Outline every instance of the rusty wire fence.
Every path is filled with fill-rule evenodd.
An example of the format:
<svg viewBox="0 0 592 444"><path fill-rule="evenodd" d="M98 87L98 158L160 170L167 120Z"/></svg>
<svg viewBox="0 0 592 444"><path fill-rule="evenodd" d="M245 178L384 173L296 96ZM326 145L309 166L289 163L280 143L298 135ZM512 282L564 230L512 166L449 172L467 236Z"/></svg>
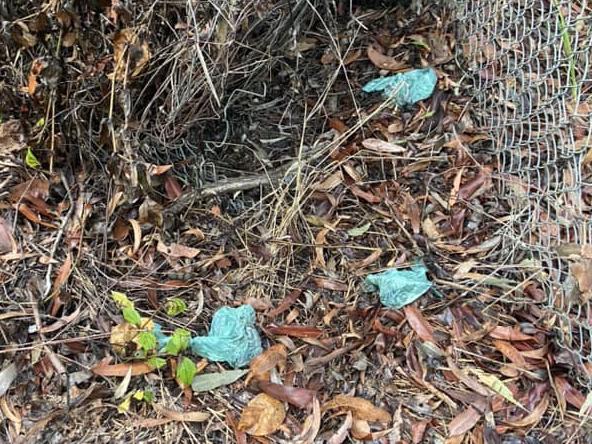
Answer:
<svg viewBox="0 0 592 444"><path fill-rule="evenodd" d="M473 83L475 93L474 110L480 125L490 133L500 166L498 183L503 197L509 201L512 211L505 227L505 248L513 264L528 264L527 279L533 279L543 286L547 298L546 309L556 331L559 345L580 366L592 363L592 221L590 217L592 201L591 165L592 155L592 2L585 0L493 0L461 2L459 13L459 49L467 76Z"/></svg>

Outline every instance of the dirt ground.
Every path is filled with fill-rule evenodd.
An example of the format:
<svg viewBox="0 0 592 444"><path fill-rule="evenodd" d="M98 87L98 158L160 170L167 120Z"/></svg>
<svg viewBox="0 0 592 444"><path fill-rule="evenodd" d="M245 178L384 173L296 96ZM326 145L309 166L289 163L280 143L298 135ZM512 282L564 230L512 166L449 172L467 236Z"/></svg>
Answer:
<svg viewBox="0 0 592 444"><path fill-rule="evenodd" d="M408 9L404 2L352 2L300 1L222 2L97 0L89 2L51 0L33 5L22 0L0 5L0 284L0 441L5 442L61 442L332 443L586 443L591 441L586 375L592 372L557 345L553 323L545 311L543 290L525 269L508 265L500 234L511 203L497 187L495 145L475 123L470 86L463 75L453 13L434 3ZM168 333L181 328L193 335L206 335L216 310L248 304L254 308L263 351L239 376L230 366L182 351L178 356L161 352L138 339L156 321ZM423 67L435 67L439 83L430 98L401 109L361 89L371 79ZM422 262L432 289L400 310L382 306L378 293L363 282L367 275ZM200 392L186 382L207 374L216 374L216 386ZM124 303L112 294L126 294Z"/></svg>

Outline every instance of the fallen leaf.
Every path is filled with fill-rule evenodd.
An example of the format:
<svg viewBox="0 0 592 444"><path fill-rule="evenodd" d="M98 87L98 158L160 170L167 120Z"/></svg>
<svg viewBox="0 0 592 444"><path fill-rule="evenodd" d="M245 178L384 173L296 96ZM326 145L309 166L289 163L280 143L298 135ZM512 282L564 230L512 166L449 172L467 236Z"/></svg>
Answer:
<svg viewBox="0 0 592 444"><path fill-rule="evenodd" d="M58 271L57 275L54 281L51 294L54 298L58 295L62 288L66 283L69 277L72 270L72 259L70 253L68 253L63 263L60 267Z"/></svg>
<svg viewBox="0 0 592 444"><path fill-rule="evenodd" d="M321 426L321 411L319 402L316 397L313 401L312 409L312 413L306 418L299 434L292 439L292 444L316 444L316 436L317 436Z"/></svg>
<svg viewBox="0 0 592 444"><path fill-rule="evenodd" d="M352 193L359 198L364 200L369 203L374 204L380 203L382 200L382 198L371 193L363 190L357 186L355 185L350 185L349 188Z"/></svg>
<svg viewBox="0 0 592 444"><path fill-rule="evenodd" d="M327 444L342 444L347 438L350 429L351 429L353 422L353 417L351 412L348 412L345 419L343 423L335 433L328 439Z"/></svg>
<svg viewBox="0 0 592 444"><path fill-rule="evenodd" d="M146 374L152 372L153 370L147 363L135 361L137 362L116 364L110 365L102 362L91 368L91 371L95 374L101 376L105 376L124 377L131 367L131 376L136 376Z"/></svg>
<svg viewBox="0 0 592 444"><path fill-rule="evenodd" d="M27 88L27 92L32 96L34 95L37 87L37 79L41 72L48 67L48 62L43 59L35 59L32 63L30 71L28 77Z"/></svg>
<svg viewBox="0 0 592 444"><path fill-rule="evenodd" d="M267 313L267 317L275 318L290 308L298 299L303 292L298 288L291 291L282 301L276 308L272 310Z"/></svg>
<svg viewBox="0 0 592 444"><path fill-rule="evenodd" d="M586 400L585 396L581 392L575 388L563 377L559 376L555 376L554 380L557 390L564 399L570 404L580 410L584 404Z"/></svg>
<svg viewBox="0 0 592 444"><path fill-rule="evenodd" d="M18 374L16 364L12 363L0 371L0 397L2 397L8 390L16 378Z"/></svg>
<svg viewBox="0 0 592 444"><path fill-rule="evenodd" d="M364 420L354 419L352 424L351 431L352 437L358 440L367 441L372 441L372 434L370 426L368 422Z"/></svg>
<svg viewBox="0 0 592 444"><path fill-rule="evenodd" d="M175 243L166 246L163 242L159 241L157 245L157 251L166 255L173 258L187 258L191 259L196 257L201 251L201 250L194 248Z"/></svg>
<svg viewBox="0 0 592 444"><path fill-rule="evenodd" d="M56 331L69 324L77 320L80 315L81 311L81 306L79 305L76 310L69 315L64 316L53 323L43 327L39 331L44 334L50 333Z"/></svg>
<svg viewBox="0 0 592 444"><path fill-rule="evenodd" d="M114 52L113 56L115 65L114 73L110 74L111 79L113 75L118 80L123 80L125 73L131 77L139 75L143 68L148 62L151 56L147 41L140 41L134 30L130 28L126 28L116 33L113 40Z"/></svg>
<svg viewBox="0 0 592 444"><path fill-rule="evenodd" d="M491 168L485 166L473 179L461 186L458 192L458 200L467 201L488 190L492 186L491 175Z"/></svg>
<svg viewBox="0 0 592 444"><path fill-rule="evenodd" d="M367 149L380 153L394 154L403 153L407 151L405 147L389 142L374 138L369 138L362 141L362 145Z"/></svg>
<svg viewBox="0 0 592 444"><path fill-rule="evenodd" d="M166 176L164 182L165 191L169 200L173 201L176 200L183 195L183 190L181 185L178 180L174 177L170 176Z"/></svg>
<svg viewBox="0 0 592 444"><path fill-rule="evenodd" d="M411 427L412 443L414 444L418 444L422 443L427 427L430 422L429 420L418 421L413 423Z"/></svg>
<svg viewBox="0 0 592 444"><path fill-rule="evenodd" d="M268 379L268 372L277 367L285 367L287 359L287 351L285 346L281 344L277 344L270 347L251 361L249 365L250 373L246 381L246 385L253 378L260 380Z"/></svg>
<svg viewBox="0 0 592 444"><path fill-rule="evenodd" d="M582 302L586 303L588 301L592 298L592 260L588 259L583 259L576 263L571 264L570 270L572 275L576 278L580 292L582 293Z"/></svg>
<svg viewBox="0 0 592 444"><path fill-rule="evenodd" d="M219 387L229 385L235 382L248 372L248 370L231 370L229 371L224 371L216 373L199 374L193 378L193 381L191 385L194 392L204 392L213 390Z"/></svg>
<svg viewBox="0 0 592 444"><path fill-rule="evenodd" d="M277 384L265 381L259 381L258 386L263 392L281 401L287 402L301 409L305 409L311 406L312 403L316 396L316 392L308 389Z"/></svg>
<svg viewBox="0 0 592 444"><path fill-rule="evenodd" d="M505 421L506 424L515 427L519 428L532 427L536 426L541 420L549 405L549 395L545 394L543 398L539 404L528 414L522 418L518 420L510 421Z"/></svg>
<svg viewBox="0 0 592 444"><path fill-rule="evenodd" d="M367 223L363 225L355 228L349 229L347 232L350 237L358 237L363 235L368 231L371 226L371 223Z"/></svg>
<svg viewBox="0 0 592 444"><path fill-rule="evenodd" d="M6 154L24 149L27 146L24 128L20 120L12 119L2 123L0 123L0 154Z"/></svg>
<svg viewBox="0 0 592 444"><path fill-rule="evenodd" d="M469 407L454 417L448 426L449 432L449 436L454 436L461 435L467 432L473 428L478 422L482 415L473 407Z"/></svg>
<svg viewBox="0 0 592 444"><path fill-rule="evenodd" d="M280 428L284 421L286 413L283 403L264 393L261 393L251 400L244 409L239 420L238 429L254 436L266 436L271 434Z"/></svg>
<svg viewBox="0 0 592 444"><path fill-rule="evenodd" d="M392 71L399 71L403 69L407 66L405 62L397 60L392 57L387 56L381 53L371 45L370 45L367 50L368 59L378 68L387 70Z"/></svg>
<svg viewBox="0 0 592 444"><path fill-rule="evenodd" d="M131 366L130 366L124 378L121 382L116 389L114 393L114 398L117 399L124 397L127 392L131 380L132 368Z"/></svg>
<svg viewBox="0 0 592 444"><path fill-rule="evenodd" d="M352 412L354 419L375 422L386 423L390 422L391 416L386 410L376 407L369 401L362 398L344 395L337 395L325 404L322 409L323 411L336 409L342 411L348 411Z"/></svg>
<svg viewBox="0 0 592 444"><path fill-rule="evenodd" d="M523 356L520 353L512 344L506 341L498 340L494 340L493 343L496 349L499 351L514 364L521 369L527 369L530 367Z"/></svg>
<svg viewBox="0 0 592 444"><path fill-rule="evenodd" d="M499 339L509 341L525 341L534 340L534 338L521 332L517 328L505 326L496 326L493 330L489 332L489 336L495 339Z"/></svg>
<svg viewBox="0 0 592 444"><path fill-rule="evenodd" d="M0 254L11 252L16 253L17 247L16 243L12 234L12 229L4 218L0 217Z"/></svg>
<svg viewBox="0 0 592 444"><path fill-rule="evenodd" d="M417 308L413 306L409 305L404 307L404 311L405 315L407 321L411 327L423 341L427 341L438 344L433 335L433 331L431 327L425 318Z"/></svg>
<svg viewBox="0 0 592 444"><path fill-rule="evenodd" d="M348 287L345 283L333 279L321 277L314 277L313 280L317 287L320 288L335 291L339 291L343 292L347 291Z"/></svg>
<svg viewBox="0 0 592 444"><path fill-rule="evenodd" d="M469 369L476 375L480 382L484 384L508 401L517 406L524 408L514 397L514 396L510 390L505 384L505 383L495 376L474 368Z"/></svg>
<svg viewBox="0 0 592 444"><path fill-rule="evenodd" d="M210 414L206 412L194 411L189 411L181 412L169 409L161 406L157 404L152 404L155 411L169 419L174 421L185 422L202 422L206 421L210 418Z"/></svg>
<svg viewBox="0 0 592 444"><path fill-rule="evenodd" d="M306 338L317 338L322 335L323 331L319 328L315 327L296 325L287 325L285 326L271 326L267 327L267 331L272 334L277 335L283 335L295 337Z"/></svg>

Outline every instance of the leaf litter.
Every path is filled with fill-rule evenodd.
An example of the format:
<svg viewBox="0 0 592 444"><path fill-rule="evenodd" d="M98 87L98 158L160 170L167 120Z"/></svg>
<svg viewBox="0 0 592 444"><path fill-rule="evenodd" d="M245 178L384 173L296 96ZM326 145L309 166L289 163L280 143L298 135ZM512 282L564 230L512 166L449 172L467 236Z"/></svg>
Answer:
<svg viewBox="0 0 592 444"><path fill-rule="evenodd" d="M564 442L586 434L590 391L576 375L592 372L554 342L558 331L544 312L546 281L524 266L517 277L505 267L504 244L497 222L507 217L506 203L495 190L496 163L482 148L490 139L475 123L468 94L453 60L457 43L447 16L437 5L424 6L420 16L399 6L386 12L354 5L353 12L364 26L352 34L345 11L327 28L306 8L290 11L282 2L271 8L262 3L240 15L231 7L222 14L206 2L188 12L185 5L110 2L84 7L59 5L34 7L16 1L1 41L7 50L4 107L0 122L0 280L8 295L0 309L3 363L0 367L0 408L8 424L0 433L0 440L11 442L24 438L83 440L84 431L99 429L106 437L158 441L164 426L185 441L194 436L247 442L247 434L273 442L344 442L348 439L412 442L509 441L525 436ZM571 278L573 304L590 302L590 245L557 245ZM209 322L223 306L232 311L247 304L250 347L224 327L233 322ZM174 356L160 350L152 330L156 322L169 337L182 330L185 340L174 341ZM386 99L361 91L373 78L379 81L366 88L392 95L403 109L394 111ZM108 296L113 289L124 291L132 305L122 308ZM424 265L413 279L402 286L400 273L413 271L419 260ZM362 276L371 276L378 294L363 291ZM382 270L394 270L397 281L376 278ZM528 193L526 184L513 184L518 199ZM289 16L307 24L293 34ZM67 374L67 385L53 363L57 358ZM297 89L299 77L307 78L306 91ZM283 35L296 35L299 43L283 42ZM125 414L138 426L131 435ZM189 338L212 338L198 345ZM207 359L196 360L190 346ZM111 404L118 397L121 414ZM323 12L325 2L312 2Z"/></svg>

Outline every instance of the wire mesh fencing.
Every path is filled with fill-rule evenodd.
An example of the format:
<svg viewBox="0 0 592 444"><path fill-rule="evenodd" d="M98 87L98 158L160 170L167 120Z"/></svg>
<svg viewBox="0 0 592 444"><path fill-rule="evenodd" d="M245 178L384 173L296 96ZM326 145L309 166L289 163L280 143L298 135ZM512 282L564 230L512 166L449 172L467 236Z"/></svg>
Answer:
<svg viewBox="0 0 592 444"><path fill-rule="evenodd" d="M475 113L480 126L490 133L500 166L498 183L503 197L509 200L512 213L505 228L506 250L514 264L527 263L537 265L530 276L543 285L547 298L546 308L556 329L558 342L568 359L585 366L592 362L592 221L590 214L592 199L591 175L592 103L592 4L586 0L495 0L486 2L463 1L458 12L460 51L462 55L462 65L473 82Z"/></svg>

